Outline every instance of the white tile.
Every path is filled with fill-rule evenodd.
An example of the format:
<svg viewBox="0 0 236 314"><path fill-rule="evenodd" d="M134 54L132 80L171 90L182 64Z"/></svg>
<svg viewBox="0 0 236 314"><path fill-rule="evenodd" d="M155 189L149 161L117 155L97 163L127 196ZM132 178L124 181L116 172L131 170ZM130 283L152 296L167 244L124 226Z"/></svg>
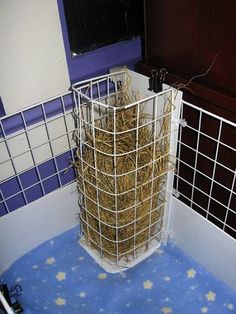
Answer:
<svg viewBox="0 0 236 314"><path fill-rule="evenodd" d="M18 135L7 140L8 146L10 150L10 152L13 157L25 152L30 149L27 141L26 134L24 133L19 135Z"/></svg>
<svg viewBox="0 0 236 314"><path fill-rule="evenodd" d="M15 167L16 171L19 173L28 169L32 168L34 165L32 157L30 152L28 152L26 153L14 158L13 160Z"/></svg>
<svg viewBox="0 0 236 314"><path fill-rule="evenodd" d="M1 163L9 159L9 155L7 150L6 145L4 142L1 142L0 145L0 163Z"/></svg>
<svg viewBox="0 0 236 314"><path fill-rule="evenodd" d="M65 116L66 120L67 130L69 131L73 131L75 128L75 124L74 119L72 115L72 113L69 113Z"/></svg>
<svg viewBox="0 0 236 314"><path fill-rule="evenodd" d="M49 122L48 121L47 127L48 125L48 130L50 138L50 139L54 139L65 134L66 132L65 126L64 119L65 118L61 117L59 118L58 118Z"/></svg>
<svg viewBox="0 0 236 314"><path fill-rule="evenodd" d="M69 149L68 140L67 136L66 135L62 137L61 137L58 139L56 139L51 142L54 155L57 155L62 153L68 150Z"/></svg>
<svg viewBox="0 0 236 314"><path fill-rule="evenodd" d="M28 136L30 141L31 147L35 147L47 142L48 140L48 138L45 126L44 124L33 129L28 131Z"/></svg>
<svg viewBox="0 0 236 314"><path fill-rule="evenodd" d="M33 149L33 154L36 164L43 162L52 157L51 150L49 145L48 143Z"/></svg>
<svg viewBox="0 0 236 314"><path fill-rule="evenodd" d="M11 161L8 161L0 165L0 181L2 181L14 175L15 175L14 169L13 169Z"/></svg>

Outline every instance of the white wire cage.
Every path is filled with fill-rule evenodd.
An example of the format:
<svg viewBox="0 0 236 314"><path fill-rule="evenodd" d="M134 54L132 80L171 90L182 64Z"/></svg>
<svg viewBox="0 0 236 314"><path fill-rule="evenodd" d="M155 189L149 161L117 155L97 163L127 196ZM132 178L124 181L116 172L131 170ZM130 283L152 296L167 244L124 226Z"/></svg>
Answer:
<svg viewBox="0 0 236 314"><path fill-rule="evenodd" d="M157 94L153 93L142 87L145 95L140 95L140 91L134 90L132 86L132 80L126 71L121 71L80 83L73 86L74 96L77 109L77 129L76 136L78 145L77 154L78 159L75 163L79 194L81 237L80 242L84 247L106 271L115 272L123 270L136 264L151 254L159 247L164 235L164 221L167 210L168 172L174 169L174 160L170 150L171 137L176 130L171 123L173 114L176 110L174 90L169 89Z"/></svg>
<svg viewBox="0 0 236 314"><path fill-rule="evenodd" d="M218 227L231 236L236 239L236 139L236 123L230 121L187 102L182 100L181 111L181 119L186 119L187 123L186 128L180 128L178 141L177 170L175 174L175 189L178 190L180 200Z"/></svg>

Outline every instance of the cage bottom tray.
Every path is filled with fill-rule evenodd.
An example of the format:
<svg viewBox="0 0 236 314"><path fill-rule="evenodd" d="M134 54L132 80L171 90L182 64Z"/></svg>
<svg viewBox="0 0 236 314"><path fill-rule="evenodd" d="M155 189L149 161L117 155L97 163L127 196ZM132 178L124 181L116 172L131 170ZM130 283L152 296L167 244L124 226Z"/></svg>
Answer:
<svg viewBox="0 0 236 314"><path fill-rule="evenodd" d="M187 313L204 313L225 314L236 313L236 292L220 281L194 260L185 254L177 247L170 243L165 247L161 247L145 260L124 273L108 274L94 261L78 243L77 236L78 229L75 228L39 246L18 260L0 277L0 281L12 286L18 283L23 287L23 294L17 299L25 310L24 314L35 313L46 313L55 314L66 313L75 314L79 313L88 314L102 313L111 314L128 314L133 313L137 314L168 313L182 314Z"/></svg>

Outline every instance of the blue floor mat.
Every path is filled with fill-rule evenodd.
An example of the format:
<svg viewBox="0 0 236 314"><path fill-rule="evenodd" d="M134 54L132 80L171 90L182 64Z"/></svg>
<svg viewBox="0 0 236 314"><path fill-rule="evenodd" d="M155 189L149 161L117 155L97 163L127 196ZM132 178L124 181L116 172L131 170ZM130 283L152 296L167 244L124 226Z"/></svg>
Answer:
<svg viewBox="0 0 236 314"><path fill-rule="evenodd" d="M121 274L109 274L104 272L84 250L77 242L77 229L73 229L41 245L18 260L1 276L0 281L12 286L18 283L23 287L23 293L18 299L27 314L33 313L68 314L93 314L97 313L112 314L150 314L155 313L166 314L170 313L181 314L195 314L199 313L226 314L236 313L236 292L215 277L197 262L185 254L177 247L172 244L157 250L153 255L133 268Z"/></svg>

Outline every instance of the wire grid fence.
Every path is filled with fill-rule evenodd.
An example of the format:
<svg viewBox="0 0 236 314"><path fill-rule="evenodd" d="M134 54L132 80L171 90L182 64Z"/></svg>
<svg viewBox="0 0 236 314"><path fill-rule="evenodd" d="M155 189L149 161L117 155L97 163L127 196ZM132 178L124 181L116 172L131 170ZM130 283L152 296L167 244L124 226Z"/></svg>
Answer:
<svg viewBox="0 0 236 314"><path fill-rule="evenodd" d="M170 125L173 108L173 90L167 90L142 99L130 91L128 84L129 78L125 71L111 74L83 84L73 86L75 101L77 105L77 138L78 144L76 169L79 194L81 237L81 243L90 254L109 272L116 272L131 266L135 264L150 254L159 246L163 236L163 221L166 202L167 186L167 173L174 168L174 163L171 159L169 148L172 129Z"/></svg>
<svg viewBox="0 0 236 314"><path fill-rule="evenodd" d="M68 179L65 174L68 169L68 165L74 160L74 150L76 145L73 140L74 124L73 112L74 108L72 94L73 93L69 92L57 97L50 99L46 102L35 105L11 115L8 115L0 119L0 148L1 152L0 163L0 170L1 174L0 183L0 207L8 213L37 199L60 187L64 186L74 180L73 175ZM61 158L65 152L69 152L66 161Z"/></svg>
<svg viewBox="0 0 236 314"><path fill-rule="evenodd" d="M181 119L187 120L186 128L180 127L179 132L177 162L177 171L175 175L175 188L179 195L179 199L210 221L227 233L236 239L236 124L232 122L197 107L183 100L181 110Z"/></svg>

